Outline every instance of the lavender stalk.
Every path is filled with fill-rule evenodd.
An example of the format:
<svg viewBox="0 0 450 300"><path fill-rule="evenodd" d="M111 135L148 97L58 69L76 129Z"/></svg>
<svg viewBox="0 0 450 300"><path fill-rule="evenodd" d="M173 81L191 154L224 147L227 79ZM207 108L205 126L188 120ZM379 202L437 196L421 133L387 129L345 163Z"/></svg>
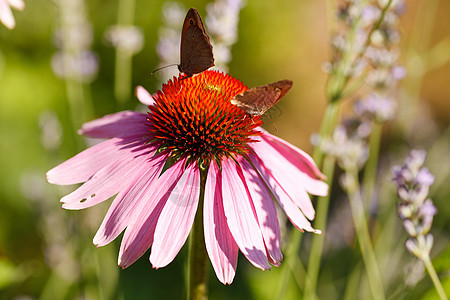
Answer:
<svg viewBox="0 0 450 300"><path fill-rule="evenodd" d="M430 252L433 245L433 237L430 231L434 215L438 212L432 201L428 196L429 188L434 181L434 177L427 168L423 167L426 156L426 151L412 150L402 166L394 166L393 170L394 176L394 180L397 185L397 192L399 199L397 208L399 216L403 221L403 227L410 237L406 241L405 246L408 251L423 262L441 299L448 299L430 259Z"/></svg>

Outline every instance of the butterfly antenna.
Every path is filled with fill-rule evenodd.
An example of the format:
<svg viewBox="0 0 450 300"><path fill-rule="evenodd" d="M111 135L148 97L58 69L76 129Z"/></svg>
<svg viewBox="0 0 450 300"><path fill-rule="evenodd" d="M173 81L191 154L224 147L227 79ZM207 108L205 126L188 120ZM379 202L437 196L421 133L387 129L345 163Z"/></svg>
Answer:
<svg viewBox="0 0 450 300"><path fill-rule="evenodd" d="M168 65L158 68L150 73L150 75L152 75L156 72L160 70L165 69L165 68L177 65L179 64L171 64L169 65Z"/></svg>

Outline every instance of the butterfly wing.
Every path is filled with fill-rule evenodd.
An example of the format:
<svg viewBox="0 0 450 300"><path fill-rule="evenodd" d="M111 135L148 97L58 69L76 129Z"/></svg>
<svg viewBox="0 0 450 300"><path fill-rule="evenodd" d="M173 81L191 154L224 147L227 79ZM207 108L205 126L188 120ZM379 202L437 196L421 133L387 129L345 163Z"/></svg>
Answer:
<svg viewBox="0 0 450 300"><path fill-rule="evenodd" d="M231 103L237 106L249 114L259 116L263 114L270 108L272 103L278 98L281 92L279 89L273 87L265 86L260 87L255 87L241 94L235 96L231 101Z"/></svg>
<svg viewBox="0 0 450 300"><path fill-rule="evenodd" d="M282 80L266 85L252 88L241 94L236 95L231 101L231 103L237 106L249 114L255 116L261 116L269 109L281 100L284 96L290 89L292 86L293 82L289 80Z"/></svg>
<svg viewBox="0 0 450 300"><path fill-rule="evenodd" d="M201 18L199 14L195 9L191 8L188 12L184 21L181 39L180 58L181 62L178 66L179 71L184 73L189 77L195 74L201 73L214 65L214 60L211 42L209 37L205 29Z"/></svg>

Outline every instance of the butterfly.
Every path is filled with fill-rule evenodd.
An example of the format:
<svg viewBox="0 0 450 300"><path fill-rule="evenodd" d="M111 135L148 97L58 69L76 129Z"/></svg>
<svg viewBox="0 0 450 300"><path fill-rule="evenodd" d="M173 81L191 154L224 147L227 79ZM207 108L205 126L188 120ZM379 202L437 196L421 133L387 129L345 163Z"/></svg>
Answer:
<svg viewBox="0 0 450 300"><path fill-rule="evenodd" d="M204 71L213 66L214 66L214 58L210 38L205 29L201 18L196 9L191 8L188 12L185 18L182 29L180 53L180 58L181 62L178 66L179 71L185 74L187 78Z"/></svg>
<svg viewBox="0 0 450 300"><path fill-rule="evenodd" d="M231 104L235 105L249 114L253 116L261 116L269 109L281 100L284 96L291 88L294 83L290 80L282 80L262 86L254 87L242 93L237 95L231 100Z"/></svg>

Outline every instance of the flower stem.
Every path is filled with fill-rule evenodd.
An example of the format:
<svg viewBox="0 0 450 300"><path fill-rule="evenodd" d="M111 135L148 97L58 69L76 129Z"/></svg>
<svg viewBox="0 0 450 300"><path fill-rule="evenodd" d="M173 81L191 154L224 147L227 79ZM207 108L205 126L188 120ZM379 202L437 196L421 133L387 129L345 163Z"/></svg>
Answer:
<svg viewBox="0 0 450 300"><path fill-rule="evenodd" d="M435 270L431 262L429 255L424 256L426 257L422 257L422 259L424 263L428 273L431 278L441 300L448 300L448 298L441 283Z"/></svg>
<svg viewBox="0 0 450 300"><path fill-rule="evenodd" d="M296 255L301 243L302 239L302 235L296 230L297 234L292 234L291 237L288 248L286 252L286 257L282 265L282 269L276 293L274 299L285 299L285 296L287 289L290 277L288 271L292 271L291 272L301 290L305 279L305 270L303 265L299 258Z"/></svg>
<svg viewBox="0 0 450 300"><path fill-rule="evenodd" d="M345 300L357 299L358 290L359 286L359 280L361 273L362 268L362 264L361 263L357 263L353 268L346 281L346 286L344 291L344 295L342 299Z"/></svg>
<svg viewBox="0 0 450 300"><path fill-rule="evenodd" d="M69 106L71 120L75 133L79 129L84 122L93 114L93 108L91 99L89 86L83 83L83 79L80 73L72 71L64 76L65 80L66 94ZM73 63L71 59L74 57L79 57L81 50L77 47L75 47L71 44L73 33L79 31L77 27L79 25L73 17L71 17L74 12L71 10L75 7L78 11L74 14L79 15L84 15L84 1L80 1L69 5L65 2L61 0L56 2L59 13L59 24L58 24L61 35L61 48L63 60L63 69L71 70L69 66ZM81 150L84 146L84 142L81 136L75 134L74 139L77 150Z"/></svg>
<svg viewBox="0 0 450 300"><path fill-rule="evenodd" d="M316 291L318 275L320 267L320 261L323 247L324 235L314 235L312 240L306 278L305 285L304 299L316 299ZM318 200L317 216L314 223L314 227L325 229L329 206L330 194L326 195L328 196L322 197ZM335 161L334 157L328 156L324 158L323 168L323 172L330 182L332 183L335 166Z"/></svg>
<svg viewBox="0 0 450 300"><path fill-rule="evenodd" d="M303 266L299 266L300 262L296 256L297 252L301 245L302 233L297 230L293 230L290 237L290 243L293 247L286 255L286 264L282 264L282 272L279 287L276 294L278 299L283 299L290 276L288 276L289 272L293 270L298 270L298 267L304 268ZM330 136L336 122L340 113L340 104L331 102L327 105L319 133L321 138L328 136ZM325 227L326 221L318 223L318 220L323 218L325 215L325 221L328 210L328 196L326 199L322 199L317 203L319 203L316 220L314 226L320 229ZM321 146L317 146L314 151L313 158L317 165L320 167L324 158L324 154L321 150ZM317 250L316 248L317 255L320 259L322 246L320 244L324 237L317 235L313 235L313 244L315 239L321 239L317 242ZM305 277L305 286L307 281L311 281L316 282L318 279L310 274ZM325 176L327 176L329 185L332 180L333 171L328 172L324 171ZM292 275L298 280L301 276L296 276L293 272ZM310 282L309 286L315 289L315 285ZM319 263L314 267L319 268ZM302 286L299 282L299 287L302 288ZM317 276L318 271L314 272ZM315 294L315 290L311 291ZM332 164L334 165L334 159Z"/></svg>
<svg viewBox="0 0 450 300"><path fill-rule="evenodd" d="M313 235L312 240L305 283L305 289L304 293L305 299L315 299L317 282L323 245L323 241L324 237L319 235ZM341 105L338 103L330 101L326 109L320 130L320 135L321 139L330 136L339 118ZM335 159L331 157L325 157L319 144L314 150L313 158L317 165L322 167L324 174L327 178L327 182L331 186L333 179L335 164ZM318 202L317 212L314 227L320 229L325 229L329 205L330 193L326 197L322 197Z"/></svg>
<svg viewBox="0 0 450 300"><path fill-rule="evenodd" d="M361 15L355 19L349 32L347 37L347 41L349 45L348 50L342 54L342 58L335 70L330 75L326 87L327 96L331 103L342 99L342 94L348 82L351 78L348 73L349 69L351 69L358 60L354 59L353 46L355 42L358 31ZM368 1L364 0L360 5L364 5Z"/></svg>
<svg viewBox="0 0 450 300"><path fill-rule="evenodd" d="M379 28L383 21L387 11L391 5L393 0L389 0L385 7L382 9L380 17L371 29L367 36L365 44L363 46L356 56L353 55L353 46L349 47L349 50L343 53L342 59L335 72L331 73L326 86L327 95L331 102L338 101L344 97L342 96L349 94L346 90L347 85L352 78L347 73L348 70L352 70L355 66L361 60L372 41L372 35ZM358 32L357 30L362 17L360 15L354 22L347 38L350 45L354 44ZM363 1L360 5L365 5L367 1Z"/></svg>
<svg viewBox="0 0 450 300"><path fill-rule="evenodd" d="M325 111L323 120L321 125L319 134L321 139L331 136L331 134L336 124L340 114L340 107L341 107L338 103L330 102L327 106ZM324 157L324 154L319 144L318 146L315 147L313 154L313 159L320 168Z"/></svg>
<svg viewBox="0 0 450 300"><path fill-rule="evenodd" d="M116 47L116 52L115 65L116 63L115 72L115 77L114 92L116 100L122 105L126 103L130 98L131 93L132 69L132 55L121 51L120 47ZM118 24L123 25L132 25L134 22L135 0L119 0L118 17Z"/></svg>
<svg viewBox="0 0 450 300"><path fill-rule="evenodd" d="M85 96L85 88L81 82L81 81L65 78L66 88L66 93L69 105L72 123L75 133L80 129L82 124L87 120L88 120L88 116L92 115L92 109L89 104ZM83 138L79 134L74 136L75 143L77 150L81 150L84 146Z"/></svg>
<svg viewBox="0 0 450 300"><path fill-rule="evenodd" d="M346 181L345 185L347 194L348 194L353 220L364 263L366 268L366 271L373 300L374 299L385 299L383 287L381 278L375 255L371 241L360 193L360 187L358 179L358 173L356 165L352 168L348 168L346 171Z"/></svg>
<svg viewBox="0 0 450 300"><path fill-rule="evenodd" d="M207 259L207 254L204 241L203 220L203 207L205 191L205 187L207 175L207 171L200 169L200 191L198 208L190 235L189 251L188 284L188 299L193 300L202 300L207 299L207 267L206 263Z"/></svg>
<svg viewBox="0 0 450 300"><path fill-rule="evenodd" d="M381 138L382 128L382 124L378 122L372 122L372 129L369 140L369 156L365 167L363 179L363 201L367 208L370 203L374 188L376 178L376 174L378 162L379 152Z"/></svg>

